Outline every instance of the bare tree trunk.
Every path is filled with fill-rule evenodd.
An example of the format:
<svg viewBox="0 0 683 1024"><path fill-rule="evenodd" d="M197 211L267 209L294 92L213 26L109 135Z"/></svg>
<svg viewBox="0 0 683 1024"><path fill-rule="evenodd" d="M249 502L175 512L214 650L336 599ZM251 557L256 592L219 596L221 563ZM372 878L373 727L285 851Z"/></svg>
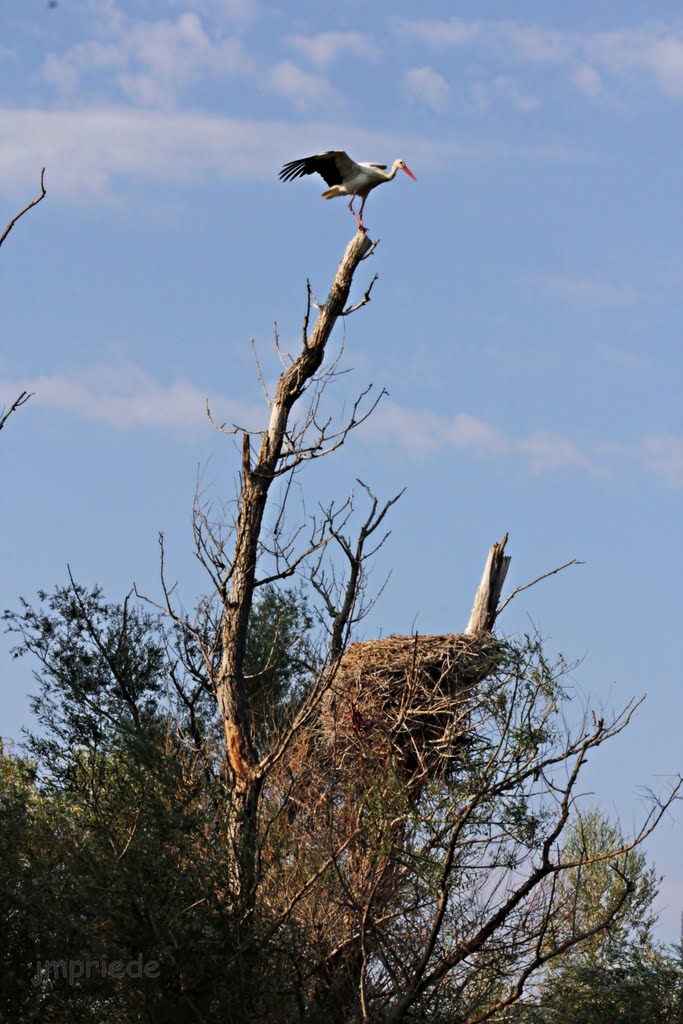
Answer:
<svg viewBox="0 0 683 1024"><path fill-rule="evenodd" d="M234 799L232 835L235 859L236 883L242 902L250 905L255 883L256 818L262 779L245 693L244 664L249 621L256 581L257 561L264 514L271 485L277 474L291 410L322 364L326 346L339 315L344 315L354 272L373 244L359 231L349 244L338 267L327 299L321 307L314 327L309 337L304 323L303 345L299 355L281 375L274 395L268 429L263 435L256 460L252 467L250 437L244 433L240 500L236 528L234 552L223 592L222 639L222 655L216 683L217 698L224 725L227 758L234 782Z"/></svg>
<svg viewBox="0 0 683 1024"><path fill-rule="evenodd" d="M500 597L511 559L511 557L503 554L508 538L507 532L502 540L491 547L488 556L483 575L476 594L470 617L465 633L471 634L491 631L495 622Z"/></svg>

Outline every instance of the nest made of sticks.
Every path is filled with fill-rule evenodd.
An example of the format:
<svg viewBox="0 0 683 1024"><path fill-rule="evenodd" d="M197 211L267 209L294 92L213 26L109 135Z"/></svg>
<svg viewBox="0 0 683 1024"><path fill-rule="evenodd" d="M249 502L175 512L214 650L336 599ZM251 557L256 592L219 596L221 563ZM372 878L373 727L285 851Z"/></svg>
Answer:
<svg viewBox="0 0 683 1024"><path fill-rule="evenodd" d="M467 738L469 711L477 684L493 671L501 659L501 647L490 633L398 636L352 644L339 661L321 707L321 726L326 744L336 752L335 761L355 770L390 758L403 777L424 778L454 770Z"/></svg>

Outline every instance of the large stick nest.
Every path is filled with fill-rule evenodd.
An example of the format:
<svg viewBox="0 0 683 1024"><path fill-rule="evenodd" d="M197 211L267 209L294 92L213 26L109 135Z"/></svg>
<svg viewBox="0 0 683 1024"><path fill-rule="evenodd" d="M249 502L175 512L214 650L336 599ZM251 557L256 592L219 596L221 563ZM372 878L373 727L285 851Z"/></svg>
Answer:
<svg viewBox="0 0 683 1024"><path fill-rule="evenodd" d="M502 656L502 647L490 634L392 636L379 640L355 643L348 648L338 664L321 709L321 725L326 745L335 751L335 761L356 771L389 759L404 778L422 779L456 770L467 737L469 713L476 696L476 686L495 669Z"/></svg>

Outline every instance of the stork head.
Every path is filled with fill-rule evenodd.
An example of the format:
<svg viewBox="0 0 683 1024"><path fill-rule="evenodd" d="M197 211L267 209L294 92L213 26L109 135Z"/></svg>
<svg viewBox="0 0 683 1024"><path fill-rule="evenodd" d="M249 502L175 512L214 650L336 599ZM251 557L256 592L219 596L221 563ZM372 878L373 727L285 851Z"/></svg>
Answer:
<svg viewBox="0 0 683 1024"><path fill-rule="evenodd" d="M402 159L396 161L396 167L402 170L411 178L416 181L417 180L415 176Z"/></svg>

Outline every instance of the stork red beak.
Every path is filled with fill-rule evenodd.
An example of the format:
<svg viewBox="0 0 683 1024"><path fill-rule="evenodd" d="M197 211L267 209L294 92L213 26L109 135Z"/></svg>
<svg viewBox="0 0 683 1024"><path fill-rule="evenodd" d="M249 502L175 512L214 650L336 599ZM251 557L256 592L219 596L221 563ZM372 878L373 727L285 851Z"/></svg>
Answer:
<svg viewBox="0 0 683 1024"><path fill-rule="evenodd" d="M417 181L416 177L415 176L412 172L407 166L403 166L402 168L409 177L416 181Z"/></svg>

